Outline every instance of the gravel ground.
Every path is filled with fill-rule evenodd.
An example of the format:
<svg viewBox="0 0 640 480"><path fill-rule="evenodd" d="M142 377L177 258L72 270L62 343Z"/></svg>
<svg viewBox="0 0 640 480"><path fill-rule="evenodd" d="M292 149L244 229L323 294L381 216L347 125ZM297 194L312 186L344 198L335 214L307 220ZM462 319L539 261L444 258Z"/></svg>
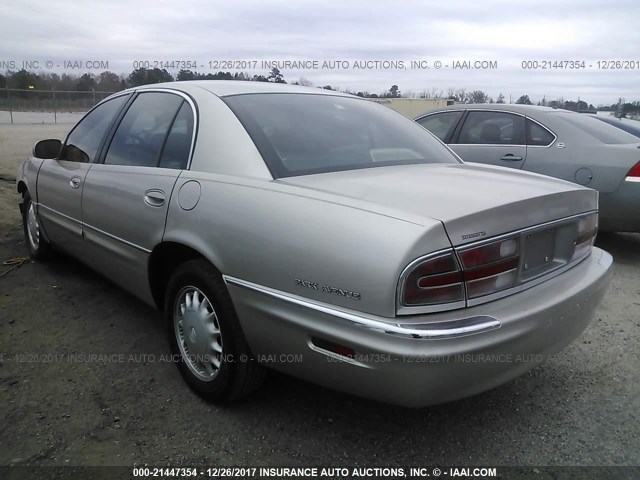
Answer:
<svg viewBox="0 0 640 480"><path fill-rule="evenodd" d="M161 315L75 261L61 255L48 263L26 263L0 279L0 465L217 465L321 465L621 465L640 465L640 345L640 234L602 234L597 243L615 256L616 270L610 289L590 326L576 342L525 376L484 394L445 405L415 410L393 407L341 394L273 372L258 393L235 405L219 406L202 401L185 386L174 365L159 360L169 351ZM0 126L0 261L26 254L17 210L18 196L13 193L16 167L37 138L62 137L69 126ZM69 361L69 354L122 354L126 361ZM0 266L0 275L10 267Z"/></svg>

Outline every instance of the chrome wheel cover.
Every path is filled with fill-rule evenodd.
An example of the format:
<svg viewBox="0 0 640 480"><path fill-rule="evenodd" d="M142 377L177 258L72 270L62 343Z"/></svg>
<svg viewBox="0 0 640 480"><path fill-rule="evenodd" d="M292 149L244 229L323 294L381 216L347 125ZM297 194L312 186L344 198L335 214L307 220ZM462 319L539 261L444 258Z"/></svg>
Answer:
<svg viewBox="0 0 640 480"><path fill-rule="evenodd" d="M181 355L184 361L190 370L200 381L211 381L216 377L221 367L223 360L223 344L217 315L210 301L201 290L193 286L186 286L178 293L173 315L174 330Z"/></svg>
<svg viewBox="0 0 640 480"><path fill-rule="evenodd" d="M35 210L33 203L30 203L27 213L26 226L27 224L27 234L28 240L33 250L37 250L39 248L40 238L40 229Z"/></svg>

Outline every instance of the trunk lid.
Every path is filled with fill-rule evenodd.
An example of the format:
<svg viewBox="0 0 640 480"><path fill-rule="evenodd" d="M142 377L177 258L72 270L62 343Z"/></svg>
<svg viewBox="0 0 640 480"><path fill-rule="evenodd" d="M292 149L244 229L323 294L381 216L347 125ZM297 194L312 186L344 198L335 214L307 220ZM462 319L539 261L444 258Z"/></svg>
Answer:
<svg viewBox="0 0 640 480"><path fill-rule="evenodd" d="M382 167L286 178L276 181L280 183L293 185L321 193L335 194L386 208L392 208L398 218L412 221L419 218L442 221L453 245L458 246L499 235L597 209L598 195L596 191L550 177L510 169L470 163L462 164L429 164Z"/></svg>

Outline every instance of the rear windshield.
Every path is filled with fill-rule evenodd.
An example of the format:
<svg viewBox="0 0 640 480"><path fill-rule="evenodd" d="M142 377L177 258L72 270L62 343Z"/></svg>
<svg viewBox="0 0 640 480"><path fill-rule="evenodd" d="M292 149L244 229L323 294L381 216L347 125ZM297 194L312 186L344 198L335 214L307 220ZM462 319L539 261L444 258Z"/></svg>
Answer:
<svg viewBox="0 0 640 480"><path fill-rule="evenodd" d="M225 97L225 101L243 124L259 150L272 174L276 178L363 168L404 164L437 163L459 163L458 159L445 147L421 126L386 107L367 100L328 95L304 94L248 94Z"/></svg>
<svg viewBox="0 0 640 480"><path fill-rule="evenodd" d="M615 117L609 116L598 115L591 117L601 121L602 121L613 126L631 134L637 137L640 137L640 121L634 120L623 120Z"/></svg>
<svg viewBox="0 0 640 480"><path fill-rule="evenodd" d="M599 121L592 117L582 114L558 111L553 113L555 117L564 121L602 142L608 144L620 144L637 143L638 139L632 135L604 122Z"/></svg>

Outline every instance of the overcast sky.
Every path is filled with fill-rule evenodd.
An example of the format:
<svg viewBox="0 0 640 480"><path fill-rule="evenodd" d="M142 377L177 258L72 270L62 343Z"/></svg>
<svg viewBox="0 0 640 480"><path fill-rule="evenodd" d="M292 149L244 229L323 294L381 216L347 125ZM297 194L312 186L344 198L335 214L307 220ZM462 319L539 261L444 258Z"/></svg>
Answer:
<svg viewBox="0 0 640 480"><path fill-rule="evenodd" d="M502 92L507 100L527 93L532 100L580 97L591 104L611 103L623 96L627 101L640 100L640 0L538 0L530 2L502 1L416 1L398 2L307 0L257 0L228 2L143 0L133 1L22 0L3 6L0 21L0 62L38 61L42 71L84 73L86 69L63 69L63 60L108 60L110 70L120 74L130 74L135 60L197 60L199 73L210 73L208 61L316 60L320 63L338 60L350 63L348 69L281 70L289 83L303 77L320 86L328 84L355 91L363 90L380 93L396 83L402 92L455 88L480 89L495 97ZM569 60L585 61L585 70L522 70L522 61ZM402 61L406 69L353 69L355 60ZM488 70L452 69L453 61L497 61L497 69ZM632 70L599 70L597 61L626 60L635 62ZM424 60L430 69L411 69L411 60ZM251 73L267 74L258 62L258 69L240 68ZM441 69L435 69L435 61L441 62Z"/></svg>

